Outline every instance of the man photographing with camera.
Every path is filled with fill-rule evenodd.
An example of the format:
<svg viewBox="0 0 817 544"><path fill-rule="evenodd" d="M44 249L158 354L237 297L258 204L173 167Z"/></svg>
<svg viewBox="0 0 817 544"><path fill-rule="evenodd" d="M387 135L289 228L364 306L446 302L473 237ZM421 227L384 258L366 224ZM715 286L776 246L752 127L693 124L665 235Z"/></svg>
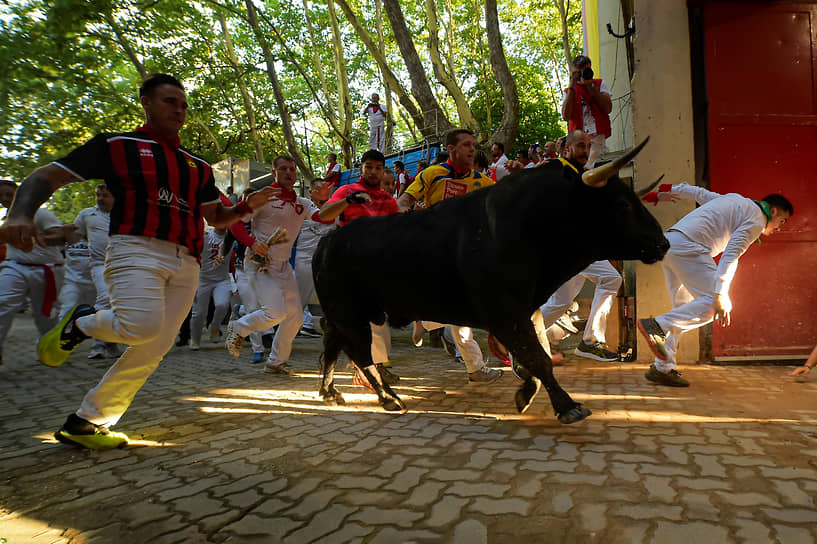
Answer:
<svg viewBox="0 0 817 544"><path fill-rule="evenodd" d="M570 83L565 92L562 108L562 118L568 122L569 133L579 128L591 137L591 147L586 165L587 169L593 168L594 164L605 150L605 141L611 134L611 126L609 114L612 110L612 103L609 89L601 78L594 78L594 73L591 67L591 61L587 56L579 55L573 59Z"/></svg>

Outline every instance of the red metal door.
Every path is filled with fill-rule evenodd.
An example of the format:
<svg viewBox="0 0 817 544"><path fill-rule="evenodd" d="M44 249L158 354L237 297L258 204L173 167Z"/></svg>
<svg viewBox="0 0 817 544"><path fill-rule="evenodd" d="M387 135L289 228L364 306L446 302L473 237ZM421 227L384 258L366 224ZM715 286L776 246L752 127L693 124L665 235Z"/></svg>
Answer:
<svg viewBox="0 0 817 544"><path fill-rule="evenodd" d="M712 190L720 193L735 192L758 199L772 192L781 193L793 203L795 214L782 231L752 246L741 259L730 293L734 306L731 328L713 327L713 354L716 359L745 358L773 359L807 354L817 342L817 51L817 3L784 3L710 2L705 7L706 79L707 88L710 185Z"/></svg>

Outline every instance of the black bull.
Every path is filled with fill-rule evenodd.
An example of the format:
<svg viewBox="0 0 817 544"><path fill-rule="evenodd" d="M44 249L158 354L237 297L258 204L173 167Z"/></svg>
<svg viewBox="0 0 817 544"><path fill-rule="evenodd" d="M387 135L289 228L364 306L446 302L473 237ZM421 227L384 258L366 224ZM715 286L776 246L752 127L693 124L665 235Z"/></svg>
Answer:
<svg viewBox="0 0 817 544"><path fill-rule="evenodd" d="M493 186L441 202L425 210L387 216L358 219L322 238L313 259L314 284L326 319L320 395L329 404L345 402L334 386L334 370L340 351L344 351L370 382L385 410L405 410L402 400L383 382L371 358L371 322L382 325L387 318L392 327L402 327L414 320L427 320L488 330L508 348L514 359L532 375L515 394L518 411L525 412L543 384L561 423L571 423L586 418L591 412L573 399L557 384L549 357L539 343L530 316L558 287L594 261L609 259L639 260L650 264L662 259L669 247L661 228L636 195L614 172L603 186L589 187L573 169L558 163L518 172Z"/></svg>

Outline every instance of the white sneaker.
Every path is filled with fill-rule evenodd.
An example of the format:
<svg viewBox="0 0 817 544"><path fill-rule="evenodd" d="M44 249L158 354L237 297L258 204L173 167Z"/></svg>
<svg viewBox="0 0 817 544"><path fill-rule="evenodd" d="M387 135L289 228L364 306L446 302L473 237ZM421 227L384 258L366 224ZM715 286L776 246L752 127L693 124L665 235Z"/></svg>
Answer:
<svg viewBox="0 0 817 544"><path fill-rule="evenodd" d="M200 344L194 343L193 344L192 340L188 347L190 351L199 351L200 349Z"/></svg>
<svg viewBox="0 0 817 544"><path fill-rule="evenodd" d="M244 339L234 328L235 321L229 321L225 343L225 347L230 355L236 358L240 357Z"/></svg>

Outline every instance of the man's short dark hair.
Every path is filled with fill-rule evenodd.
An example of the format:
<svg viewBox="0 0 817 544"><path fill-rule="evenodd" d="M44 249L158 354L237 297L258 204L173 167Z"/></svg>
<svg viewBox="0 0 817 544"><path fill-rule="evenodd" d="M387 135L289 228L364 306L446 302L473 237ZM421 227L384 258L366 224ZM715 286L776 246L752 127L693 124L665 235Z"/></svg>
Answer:
<svg viewBox="0 0 817 544"><path fill-rule="evenodd" d="M396 161L392 164L395 168L399 168L402 170L406 169L405 168L405 166L403 162L401 161Z"/></svg>
<svg viewBox="0 0 817 544"><path fill-rule="evenodd" d="M277 166L280 161L285 161L295 163L295 159L291 157L286 155L277 155L273 161L273 168L277 168Z"/></svg>
<svg viewBox="0 0 817 544"><path fill-rule="evenodd" d="M440 164L447 161L450 157L449 153L446 151L439 151L435 156L432 162L432 164Z"/></svg>
<svg viewBox="0 0 817 544"><path fill-rule="evenodd" d="M335 161L337 161L337 154L333 153L329 153L327 156L330 160Z"/></svg>
<svg viewBox="0 0 817 544"><path fill-rule="evenodd" d="M521 149L517 151L517 156L521 156L526 159L529 158L528 152L529 151L525 149Z"/></svg>
<svg viewBox="0 0 817 544"><path fill-rule="evenodd" d="M168 74L157 73L152 75L143 81L143 82L139 89L139 97L150 95L154 89L163 84L170 84L184 91L184 88L180 81L173 76Z"/></svg>
<svg viewBox="0 0 817 544"><path fill-rule="evenodd" d="M109 191L109 189L107 185L103 183L96 185L95 190L95 191L102 190Z"/></svg>
<svg viewBox="0 0 817 544"><path fill-rule="evenodd" d="M574 67L580 67L587 64L592 64L592 63L589 57L583 55L579 55L574 58L572 63Z"/></svg>
<svg viewBox="0 0 817 544"><path fill-rule="evenodd" d="M0 186L6 186L14 188L16 190L18 186L17 183L11 180L4 179L0 179Z"/></svg>
<svg viewBox="0 0 817 544"><path fill-rule="evenodd" d="M317 178L313 178L310 182L310 188L311 188L320 183L322 183L325 181L324 178L323 178L315 177Z"/></svg>
<svg viewBox="0 0 817 544"><path fill-rule="evenodd" d="M494 142L493 145L496 145L499 150L503 153L504 153L505 149L505 147L503 143L501 142Z"/></svg>
<svg viewBox="0 0 817 544"><path fill-rule="evenodd" d="M793 206L788 199L781 195L776 193L765 196L762 200L768 203L770 207L779 209L788 212L790 216L793 215Z"/></svg>
<svg viewBox="0 0 817 544"><path fill-rule="evenodd" d="M456 128L458 129L453 129L447 132L445 136L445 146L456 146L459 142L461 134L467 134L473 136L473 132L468 129L462 128Z"/></svg>
<svg viewBox="0 0 817 544"><path fill-rule="evenodd" d="M370 160L383 163L385 166L385 158L384 154L377 150L373 149L370 149L363 154L361 159L361 163L365 163L368 160Z"/></svg>
<svg viewBox="0 0 817 544"><path fill-rule="evenodd" d="M477 150L475 157L475 163L480 170L484 170L490 166L490 162L486 153L482 150Z"/></svg>

